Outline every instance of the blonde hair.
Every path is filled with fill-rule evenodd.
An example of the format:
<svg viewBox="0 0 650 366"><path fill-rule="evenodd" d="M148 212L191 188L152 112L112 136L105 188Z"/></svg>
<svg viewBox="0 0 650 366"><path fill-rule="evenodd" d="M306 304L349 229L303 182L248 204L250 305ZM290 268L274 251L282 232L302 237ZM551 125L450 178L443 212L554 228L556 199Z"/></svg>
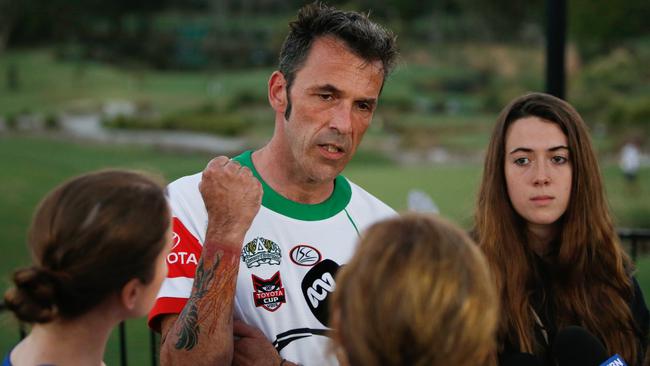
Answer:
<svg viewBox="0 0 650 366"><path fill-rule="evenodd" d="M419 214L408 214L378 223L368 229L362 237L355 256L337 275L337 288L334 293L332 312L335 329L333 339L350 365L486 365L492 363L495 350L495 335L498 313L498 301L485 259L468 235L451 223L434 216Z"/></svg>

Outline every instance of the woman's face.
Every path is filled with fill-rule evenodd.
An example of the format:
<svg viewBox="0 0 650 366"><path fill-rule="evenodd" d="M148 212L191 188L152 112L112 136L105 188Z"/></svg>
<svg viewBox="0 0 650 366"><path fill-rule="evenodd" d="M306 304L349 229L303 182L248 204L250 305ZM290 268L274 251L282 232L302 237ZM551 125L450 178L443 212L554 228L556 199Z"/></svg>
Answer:
<svg viewBox="0 0 650 366"><path fill-rule="evenodd" d="M572 164L566 136L557 124L532 116L519 119L512 123L506 133L505 160L505 172L508 194L515 211L527 221L529 229L548 226L554 223L563 215L567 208L571 193L572 177Z"/></svg>

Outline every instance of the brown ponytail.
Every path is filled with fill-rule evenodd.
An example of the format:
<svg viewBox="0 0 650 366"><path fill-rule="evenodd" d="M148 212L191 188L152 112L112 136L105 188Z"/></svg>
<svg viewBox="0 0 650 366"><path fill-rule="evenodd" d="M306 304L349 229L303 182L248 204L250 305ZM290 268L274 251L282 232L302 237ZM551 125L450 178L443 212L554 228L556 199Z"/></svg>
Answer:
<svg viewBox="0 0 650 366"><path fill-rule="evenodd" d="M117 170L108 170L83 175L66 182L47 195L37 208L28 236L28 246L32 255L33 265L16 271L13 276L15 287L8 290L4 297L6 305L21 321L42 323L58 318L73 318L86 312L114 293L118 292L130 279L137 278L146 283L152 280L155 269L155 260L165 245L165 234L170 224L170 215L163 189L159 183L139 173Z"/></svg>

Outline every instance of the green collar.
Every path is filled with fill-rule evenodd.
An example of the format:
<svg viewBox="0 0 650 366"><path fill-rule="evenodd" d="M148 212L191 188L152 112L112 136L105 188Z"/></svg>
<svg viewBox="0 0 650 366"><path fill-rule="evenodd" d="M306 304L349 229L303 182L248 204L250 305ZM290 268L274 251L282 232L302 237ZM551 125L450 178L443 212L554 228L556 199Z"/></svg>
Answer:
<svg viewBox="0 0 650 366"><path fill-rule="evenodd" d="M234 158L239 163L250 168L254 175L261 183L263 187L263 194L262 205L267 208L282 215L296 219L306 221L314 221L327 219L341 212L351 200L351 188L349 182L341 175L337 176L334 182L334 188L333 192L329 198L323 202L316 204L306 204L295 202L284 197L272 189L261 177L252 162L252 151L249 150Z"/></svg>

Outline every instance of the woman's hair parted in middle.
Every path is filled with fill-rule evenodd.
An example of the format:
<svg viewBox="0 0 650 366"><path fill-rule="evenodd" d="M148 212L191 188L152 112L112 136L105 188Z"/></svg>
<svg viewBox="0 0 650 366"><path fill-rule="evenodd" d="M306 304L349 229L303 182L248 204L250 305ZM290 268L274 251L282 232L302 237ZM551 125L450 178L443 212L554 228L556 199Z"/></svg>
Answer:
<svg viewBox="0 0 650 366"><path fill-rule="evenodd" d="M616 349L627 360L635 359L634 327L630 311L626 303L633 294L629 272L633 269L630 260L621 248L610 216L599 167L586 124L571 105L560 99L544 93L531 93L516 98L501 111L493 131L486 155L475 217L475 231L480 246L490 264L502 305L499 338L501 344L507 337L511 344L519 344L523 352L535 352L534 320L529 308L530 282L539 276L535 271L533 251L526 245L526 222L515 210L510 200L505 175L505 155L506 137L509 127L518 120L528 117L536 117L544 121L557 124L567 137L572 176L571 195L566 211L558 221L559 233L555 242L554 273L558 276L553 295L560 327L571 325L579 318L582 325L605 341L608 349Z"/></svg>

